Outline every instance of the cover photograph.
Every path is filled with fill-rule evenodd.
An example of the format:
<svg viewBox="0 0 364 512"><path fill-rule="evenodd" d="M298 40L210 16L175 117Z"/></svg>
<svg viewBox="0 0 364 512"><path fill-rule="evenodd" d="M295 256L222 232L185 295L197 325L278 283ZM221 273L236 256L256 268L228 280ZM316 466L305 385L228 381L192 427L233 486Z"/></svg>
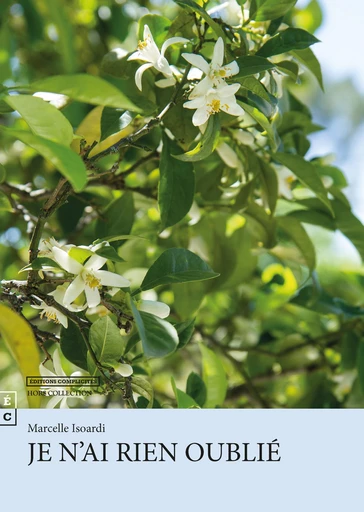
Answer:
<svg viewBox="0 0 364 512"><path fill-rule="evenodd" d="M364 407L364 282L362 260L364 256L363 163L363 66L359 31L364 9L359 1L348 10L335 1L257 0L137 0L1 0L0 11L0 424L16 420L6 409L56 409L148 409L192 409L196 423L205 410L308 409L355 409Z"/></svg>

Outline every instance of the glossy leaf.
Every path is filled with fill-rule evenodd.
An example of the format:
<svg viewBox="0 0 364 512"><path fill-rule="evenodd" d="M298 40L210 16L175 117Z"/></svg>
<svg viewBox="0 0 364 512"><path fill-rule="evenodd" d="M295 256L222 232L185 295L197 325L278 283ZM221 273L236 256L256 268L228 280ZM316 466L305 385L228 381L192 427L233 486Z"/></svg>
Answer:
<svg viewBox="0 0 364 512"><path fill-rule="evenodd" d="M153 408L154 394L153 388L147 380L137 375L133 375L131 385L133 391L139 395L145 398L148 402L147 408Z"/></svg>
<svg viewBox="0 0 364 512"><path fill-rule="evenodd" d="M163 284L181 283L185 282L198 281L215 278L219 275L213 271L206 262L203 261L200 257L186 249L180 248L170 248L165 251L153 264L148 271L141 285L141 290L147 290Z"/></svg>
<svg viewBox="0 0 364 512"><path fill-rule="evenodd" d="M206 401L207 395L206 385L199 375L194 372L191 372L187 380L186 389L186 393L195 400L196 403L201 407L203 407Z"/></svg>
<svg viewBox="0 0 364 512"><path fill-rule="evenodd" d="M250 8L250 18L256 21L262 21L275 20L275 19L283 16L296 4L297 0L252 0Z"/></svg>
<svg viewBox="0 0 364 512"><path fill-rule="evenodd" d="M257 54L258 56L267 57L276 55L288 52L292 50L302 50L320 41L316 37L302 29L296 28L289 28L272 37L258 50Z"/></svg>
<svg viewBox="0 0 364 512"><path fill-rule="evenodd" d="M100 142L106 139L110 136L123 130L132 122L134 118L133 114L127 111L119 109L115 109L108 107L104 107L102 112L101 119L101 131Z"/></svg>
<svg viewBox="0 0 364 512"><path fill-rule="evenodd" d="M189 342L194 332L194 328L195 318L191 319L193 320L188 320L174 325L177 331L179 339L178 349L184 348Z"/></svg>
<svg viewBox="0 0 364 512"><path fill-rule="evenodd" d="M53 141L43 138L26 131L7 128L1 126L0 129L5 131L8 135L18 139L25 144L31 147L48 160L62 173L65 178L69 180L75 191L79 191L83 189L86 184L87 180L86 168L81 158L70 149Z"/></svg>
<svg viewBox="0 0 364 512"><path fill-rule="evenodd" d="M243 109L254 118L261 127L265 130L270 142L273 151L276 151L280 143L278 135L265 115L261 111L254 107L253 107L244 101L239 101Z"/></svg>
<svg viewBox="0 0 364 512"><path fill-rule="evenodd" d="M101 78L96 76L84 74L77 74L73 75L63 75L53 76L36 81L29 86L32 91L51 92L65 95L74 100L91 104L128 110L136 112L141 111L126 96L113 85Z"/></svg>
<svg viewBox="0 0 364 512"><path fill-rule="evenodd" d="M108 315L107 317L100 318L91 326L89 336L89 342L98 360L101 364L114 367L120 362L120 358L124 349L125 339L121 336L119 328L118 328ZM87 363L90 375L95 375L99 372L89 353L87 355Z"/></svg>
<svg viewBox="0 0 364 512"><path fill-rule="evenodd" d="M13 209L9 199L8 198L5 194L4 192L0 191L0 211L7 211L11 212Z"/></svg>
<svg viewBox="0 0 364 512"><path fill-rule="evenodd" d="M6 171L5 167L1 164L0 165L0 184L4 182L6 178Z"/></svg>
<svg viewBox="0 0 364 512"><path fill-rule="evenodd" d="M199 408L199 406L193 398L186 393L181 390L177 388L174 378L172 376L171 381L171 383L173 391L177 401L177 406L179 409L198 408Z"/></svg>
<svg viewBox="0 0 364 512"><path fill-rule="evenodd" d="M104 246L97 250L95 253L114 262L124 262L125 260L119 256L117 252L114 247L110 246Z"/></svg>
<svg viewBox="0 0 364 512"><path fill-rule="evenodd" d="M8 348L15 359L22 377L26 382L26 377L39 376L39 368L40 358L37 343L31 328L25 319L3 304L0 304L0 333ZM38 408L40 404L40 396L27 396L29 407L34 408ZM36 388L31 389L36 390Z"/></svg>
<svg viewBox="0 0 364 512"><path fill-rule="evenodd" d="M195 186L195 176L192 164L188 162L175 160L171 155L176 153L179 149L176 143L164 135L163 138L163 148L160 160L160 179L158 193L158 202L161 215L161 229L172 226L184 218L189 211L193 202Z"/></svg>
<svg viewBox="0 0 364 512"><path fill-rule="evenodd" d="M130 192L125 192L122 196L113 201L102 214L102 217L98 219L96 226L96 235L101 239L111 241L124 240L123 235L128 235L132 228L135 214L134 207L133 194Z"/></svg>
<svg viewBox="0 0 364 512"><path fill-rule="evenodd" d="M179 341L176 329L168 322L154 315L144 312L138 310L136 305L132 299L130 299L131 308L133 314L143 347L143 351L146 357L159 358L167 356L176 350Z"/></svg>
<svg viewBox="0 0 364 512"><path fill-rule="evenodd" d="M200 141L193 149L184 154L180 155L172 155L177 159L186 162L194 162L202 160L206 158L215 150L218 143L220 132L220 123L218 115L212 115L209 119L206 130L205 130Z"/></svg>
<svg viewBox="0 0 364 512"><path fill-rule="evenodd" d="M69 146L73 139L73 129L70 123L65 117L57 108L40 98L29 95L16 95L6 97L5 101L15 110L17 110L29 126L34 134L64 145Z"/></svg>
<svg viewBox="0 0 364 512"><path fill-rule="evenodd" d="M62 352L65 357L74 364L79 367L87 371L88 370L87 361L87 348L84 340L81 334L80 330L73 322L69 322L68 329L62 328L60 342ZM86 330L84 335L88 336L88 332Z"/></svg>
<svg viewBox="0 0 364 512"><path fill-rule="evenodd" d="M234 76L232 80L256 74L274 68L275 66L274 64L265 58L253 55L248 55L246 56L238 57L236 60L239 67L239 72Z"/></svg>
<svg viewBox="0 0 364 512"><path fill-rule="evenodd" d="M322 75L321 66L319 62L311 48L307 48L305 49L292 51L291 54L311 72L316 78L322 90L324 91L323 79Z"/></svg>

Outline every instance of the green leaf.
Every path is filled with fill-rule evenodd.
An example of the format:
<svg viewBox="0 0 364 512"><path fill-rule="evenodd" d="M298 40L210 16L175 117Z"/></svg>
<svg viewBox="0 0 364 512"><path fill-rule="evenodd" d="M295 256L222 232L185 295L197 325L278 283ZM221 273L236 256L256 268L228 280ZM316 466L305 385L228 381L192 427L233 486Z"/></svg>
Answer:
<svg viewBox="0 0 364 512"><path fill-rule="evenodd" d="M160 285L204 280L218 277L219 274L216 273L198 256L186 249L180 248L170 248L165 251L153 264L148 271L141 285L140 291L144 291Z"/></svg>
<svg viewBox="0 0 364 512"><path fill-rule="evenodd" d="M273 214L275 210L278 196L278 180L277 175L273 167L267 162L262 158L258 157L257 160L260 171L259 177L262 184L263 191L263 195L265 200L268 205L270 212Z"/></svg>
<svg viewBox="0 0 364 512"><path fill-rule="evenodd" d="M129 112L124 110L119 109L115 109L108 107L104 107L102 112L101 119L101 131L100 142L112 135L119 132L127 127L133 120L135 116Z"/></svg>
<svg viewBox="0 0 364 512"><path fill-rule="evenodd" d="M125 338L121 336L119 328L118 328L108 315L107 317L100 318L94 323L92 325L90 329L89 342L99 362L105 365L116 366L119 362L125 346ZM98 371L98 370L89 353L87 355L87 363L90 375L95 375Z"/></svg>
<svg viewBox="0 0 364 512"><path fill-rule="evenodd" d="M58 75L42 79L32 83L29 87L34 92L40 91L45 92L51 92L65 95L74 100L87 103L94 105L102 105L108 107L118 108L138 112L141 110L133 104L126 96L115 87L102 78L96 76L84 74L76 74L74 75Z"/></svg>
<svg viewBox="0 0 364 512"><path fill-rule="evenodd" d="M302 254L307 265L311 272L315 269L316 263L316 258L315 249L311 240L306 231L298 220L292 217L278 217L277 220L279 226L285 231L295 244L298 248Z"/></svg>
<svg viewBox="0 0 364 512"><path fill-rule="evenodd" d="M110 246L104 246L97 250L95 253L114 262L124 262L125 260L119 256L117 252L114 247Z"/></svg>
<svg viewBox="0 0 364 512"><path fill-rule="evenodd" d="M277 150L280 143L279 137L276 131L272 126L267 118L261 111L254 107L243 101L239 98L239 102L244 110L253 117L258 124L264 129L268 137L273 151Z"/></svg>
<svg viewBox="0 0 364 512"><path fill-rule="evenodd" d="M245 77L238 80L242 87L253 93L268 102L274 105L277 104L277 99L269 93L259 80L251 76L249 77Z"/></svg>
<svg viewBox="0 0 364 512"><path fill-rule="evenodd" d="M299 67L296 62L285 60L276 64L278 70L287 75L295 81L293 82L297 82L299 73Z"/></svg>
<svg viewBox="0 0 364 512"><path fill-rule="evenodd" d="M268 60L262 57L250 55L248 56L242 56L237 58L236 60L238 64L239 68L238 74L233 77L233 80L252 75L271 69L276 66Z"/></svg>
<svg viewBox="0 0 364 512"><path fill-rule="evenodd" d="M142 343L144 353L146 357L161 358L170 354L176 350L178 343L178 335L176 329L168 322L154 315L144 312L139 311L135 303L131 297L130 299L130 303L132 311L136 324Z"/></svg>
<svg viewBox="0 0 364 512"><path fill-rule="evenodd" d="M72 322L69 322L68 328L66 329L63 327L61 331L61 335L60 342L62 352L65 357L71 362L77 366L87 371L88 370L87 361L87 348L79 328ZM84 335L88 335L87 331Z"/></svg>
<svg viewBox="0 0 364 512"><path fill-rule="evenodd" d="M40 360L37 342L30 326L24 318L3 304L0 304L0 333L10 352L16 360L19 370L25 381L27 376L39 376L39 366ZM27 396L29 407L38 408L40 404L40 396Z"/></svg>
<svg viewBox="0 0 364 512"><path fill-rule="evenodd" d="M309 48L306 49L293 51L290 53L301 62L316 78L322 90L324 91L323 79L322 75L321 66L313 51Z"/></svg>
<svg viewBox="0 0 364 512"><path fill-rule="evenodd" d="M43 5L48 9L49 18L48 22L54 24L57 30L57 35L58 35L56 44L59 49L63 63L63 68L66 73L73 73L77 68L77 63L79 52L77 52L74 44L76 40L76 36L73 22L67 12L64 5L63 0L52 0L51 2L47 2Z"/></svg>
<svg viewBox="0 0 364 512"><path fill-rule="evenodd" d="M0 191L0 211L9 211L9 212L13 210L12 206L9 199L8 198L4 192Z"/></svg>
<svg viewBox="0 0 364 512"><path fill-rule="evenodd" d="M223 405L226 395L228 382L225 371L219 358L214 352L206 347L201 342L200 347L202 356L203 380L206 386L207 393L207 397L205 405L206 408L213 408Z"/></svg>
<svg viewBox="0 0 364 512"><path fill-rule="evenodd" d="M196 13L202 17L215 33L217 37L222 37L225 41L225 34L220 25L210 17L208 13L202 7L192 0L174 0L178 5L189 12Z"/></svg>
<svg viewBox="0 0 364 512"><path fill-rule="evenodd" d="M284 53L294 50L301 50L305 49L311 45L320 41L314 36L302 29L294 28L288 28L269 39L260 49L257 53L258 56L267 57Z"/></svg>
<svg viewBox="0 0 364 512"><path fill-rule="evenodd" d="M179 323L175 324L174 326L177 331L179 339L179 343L177 349L180 349L185 347L188 343L192 337L194 330L195 317L191 320L189 320Z"/></svg>
<svg viewBox="0 0 364 512"><path fill-rule="evenodd" d="M8 135L18 139L25 144L31 147L52 163L63 175L69 181L76 192L80 191L85 187L87 180L86 168L81 158L69 148L44 138L38 136L26 131L13 129L0 126L0 129L5 131Z"/></svg>
<svg viewBox="0 0 364 512"><path fill-rule="evenodd" d="M33 133L40 136L66 146L70 145L73 139L73 129L70 123L65 117L57 108L40 98L29 95L6 96L5 100L15 111L16 109L30 127Z"/></svg>
<svg viewBox="0 0 364 512"><path fill-rule="evenodd" d="M301 289L297 295L290 301L292 303L324 315L333 314L342 317L344 321L356 318L362 318L364 313L364 308L352 305L339 298L330 296L325 290L321 289L319 291L311 286L308 286Z"/></svg>
<svg viewBox="0 0 364 512"><path fill-rule="evenodd" d="M250 10L250 18L256 21L264 21L275 20L275 19L283 16L296 4L297 0L252 0Z"/></svg>
<svg viewBox="0 0 364 512"><path fill-rule="evenodd" d="M133 196L132 192L125 192L122 196L113 201L102 214L102 217L97 220L95 231L97 237L110 241L123 240L120 236L129 234L133 226L135 213L134 206Z"/></svg>
<svg viewBox="0 0 364 512"><path fill-rule="evenodd" d="M202 160L208 157L215 149L218 143L220 132L220 121L218 115L212 115L209 119L206 129L199 143L193 149L186 153L181 155L171 155L176 159L187 162L194 162Z"/></svg>
<svg viewBox="0 0 364 512"><path fill-rule="evenodd" d="M160 179L158 193L158 201L161 217L161 230L171 226L182 220L189 211L193 202L195 186L195 176L193 167L191 163L176 160L172 158L172 154L178 151L179 147L174 141L170 140L166 134L163 134L163 147L160 160Z"/></svg>
<svg viewBox="0 0 364 512"><path fill-rule="evenodd" d="M49 258L45 257L37 257L29 264L22 268L19 272L31 270L31 269L36 270L42 270L43 267L48 267L59 268L59 266L56 262Z"/></svg>
<svg viewBox="0 0 364 512"><path fill-rule="evenodd" d="M175 381L173 377L171 379L171 383L177 402L177 406L179 409L198 408L199 408L199 406L193 398L181 390L176 387Z"/></svg>
<svg viewBox="0 0 364 512"><path fill-rule="evenodd" d="M327 196L327 192L317 172L316 166L307 161L299 155L280 153L275 153L273 156L275 160L289 168L295 175L303 185L313 191L317 197L327 208L333 215L333 210L330 202Z"/></svg>
<svg viewBox="0 0 364 512"><path fill-rule="evenodd" d="M334 199L331 203L334 211L336 226L338 230L339 230L351 241L358 251L363 261L364 261L364 227L360 220L354 215L350 209L345 206L342 202Z"/></svg>
<svg viewBox="0 0 364 512"><path fill-rule="evenodd" d="M206 401L207 395L206 385L199 375L192 371L188 377L186 388L186 393L195 400L200 407L203 407Z"/></svg>
<svg viewBox="0 0 364 512"><path fill-rule="evenodd" d="M133 391L139 395L144 397L148 402L147 408L153 408L154 394L153 388L149 382L141 377L133 374L131 385Z"/></svg>
<svg viewBox="0 0 364 512"><path fill-rule="evenodd" d="M1 164L0 165L0 184L4 182L6 178L6 171L5 167Z"/></svg>

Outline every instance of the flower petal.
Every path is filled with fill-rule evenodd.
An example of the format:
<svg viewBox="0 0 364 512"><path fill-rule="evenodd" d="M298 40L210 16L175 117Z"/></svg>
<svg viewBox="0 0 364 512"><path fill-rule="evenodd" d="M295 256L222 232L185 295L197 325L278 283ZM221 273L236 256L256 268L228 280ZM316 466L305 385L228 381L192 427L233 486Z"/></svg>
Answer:
<svg viewBox="0 0 364 512"><path fill-rule="evenodd" d="M236 75L239 71L239 67L236 61L232 61L232 62L222 67L226 74L226 77L230 77Z"/></svg>
<svg viewBox="0 0 364 512"><path fill-rule="evenodd" d="M153 67L153 64L149 63L147 63L138 68L138 69L136 72L135 77L135 81L136 85L141 92L142 90L142 76L145 71L151 67Z"/></svg>
<svg viewBox="0 0 364 512"><path fill-rule="evenodd" d="M61 399L60 405L60 409L69 409L69 407L67 403L67 397L65 397Z"/></svg>
<svg viewBox="0 0 364 512"><path fill-rule="evenodd" d="M57 311L57 317L60 323L63 327L67 329L68 325L68 320L67 316L62 313L63 312Z"/></svg>
<svg viewBox="0 0 364 512"><path fill-rule="evenodd" d="M232 96L236 94L240 88L240 84L236 84L226 85L227 84L219 86L216 90L216 94L220 97L225 98L229 96Z"/></svg>
<svg viewBox="0 0 364 512"><path fill-rule="evenodd" d="M129 287L131 283L130 282L130 281L118 274L112 272L99 270L94 272L96 278L100 279L102 285L105 286L112 286L120 288Z"/></svg>
<svg viewBox="0 0 364 512"><path fill-rule="evenodd" d="M146 312L163 319L164 318L168 317L170 313L170 309L168 305L162 302L158 301L144 300L143 299L139 302L138 306L138 310Z"/></svg>
<svg viewBox="0 0 364 512"><path fill-rule="evenodd" d="M162 44L161 51L161 55L164 56L166 49L171 45L179 43L186 43L190 42L188 39L180 37L173 37L168 39Z"/></svg>
<svg viewBox="0 0 364 512"><path fill-rule="evenodd" d="M107 258L105 258L96 254L92 256L91 256L87 262L85 263L84 268L88 270L98 270L104 266L107 261Z"/></svg>
<svg viewBox="0 0 364 512"><path fill-rule="evenodd" d="M172 77L170 78L161 79L155 82L155 85L160 88L166 88L172 86L176 83L176 80Z"/></svg>
<svg viewBox="0 0 364 512"><path fill-rule="evenodd" d="M78 275L71 283L67 289L67 290L64 297L64 305L67 307L84 291L85 287L85 283L81 275Z"/></svg>
<svg viewBox="0 0 364 512"><path fill-rule="evenodd" d="M56 349L53 354L53 365L55 370L55 374L58 376L66 376L66 374L63 369L61 364L61 360L60 356L59 351L60 350Z"/></svg>
<svg viewBox="0 0 364 512"><path fill-rule="evenodd" d="M116 369L116 370L120 375L124 377L128 377L132 375L133 373L133 369L130 364L122 363L122 364L118 365Z"/></svg>
<svg viewBox="0 0 364 512"><path fill-rule="evenodd" d="M237 104L234 96L230 98L226 98L225 101L226 103L221 105L221 110L231 115L238 116L242 116L245 112L242 107Z"/></svg>
<svg viewBox="0 0 364 512"><path fill-rule="evenodd" d="M192 109L196 109L202 107L206 105L206 101L204 97L198 97L198 98L188 101L183 104L184 108Z"/></svg>
<svg viewBox="0 0 364 512"><path fill-rule="evenodd" d="M215 45L212 58L211 65L212 68L216 68L222 66L224 58L224 45L223 38L219 37Z"/></svg>
<svg viewBox="0 0 364 512"><path fill-rule="evenodd" d="M78 275L83 269L83 266L73 258L69 256L67 252L57 247L52 247L52 253L56 261L63 269L72 274Z"/></svg>
<svg viewBox="0 0 364 512"><path fill-rule="evenodd" d="M201 96L205 96L212 87L213 89L213 81L208 77L206 77L198 83L194 88L189 96L189 99L194 99Z"/></svg>
<svg viewBox="0 0 364 512"><path fill-rule="evenodd" d="M53 372L47 368L42 364L40 364L39 367L39 371L41 376L44 377L54 377L56 376L54 372Z"/></svg>
<svg viewBox="0 0 364 512"><path fill-rule="evenodd" d="M53 396L47 403L46 408L48 409L52 408L52 409L56 407L60 401L61 402L63 400L62 396Z"/></svg>
<svg viewBox="0 0 364 512"><path fill-rule="evenodd" d="M138 50L130 55L127 60L129 61L136 60L146 60L144 55L143 55L141 51Z"/></svg>
<svg viewBox="0 0 364 512"><path fill-rule="evenodd" d="M95 307L99 305L101 300L100 295L98 288L90 288L90 287L86 285L85 287L85 291L87 303L90 308Z"/></svg>
<svg viewBox="0 0 364 512"><path fill-rule="evenodd" d="M194 126L200 126L204 124L209 118L210 114L207 108L203 107L197 109L193 116L192 121Z"/></svg>
<svg viewBox="0 0 364 512"><path fill-rule="evenodd" d="M221 142L216 148L216 150L222 160L223 160L226 165L232 168L237 168L239 164L239 161L238 156L234 150L227 144L225 142Z"/></svg>
<svg viewBox="0 0 364 512"><path fill-rule="evenodd" d="M193 54L187 53L182 53L182 56L187 62L201 70L206 74L208 74L210 69L210 67L206 60L200 55Z"/></svg>

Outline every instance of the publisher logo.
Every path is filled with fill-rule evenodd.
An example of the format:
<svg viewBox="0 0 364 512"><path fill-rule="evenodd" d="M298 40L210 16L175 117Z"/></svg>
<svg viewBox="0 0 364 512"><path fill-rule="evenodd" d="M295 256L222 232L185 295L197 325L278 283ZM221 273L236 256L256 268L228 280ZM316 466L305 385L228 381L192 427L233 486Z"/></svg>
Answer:
<svg viewBox="0 0 364 512"><path fill-rule="evenodd" d="M17 426L17 391L0 391L0 426Z"/></svg>

